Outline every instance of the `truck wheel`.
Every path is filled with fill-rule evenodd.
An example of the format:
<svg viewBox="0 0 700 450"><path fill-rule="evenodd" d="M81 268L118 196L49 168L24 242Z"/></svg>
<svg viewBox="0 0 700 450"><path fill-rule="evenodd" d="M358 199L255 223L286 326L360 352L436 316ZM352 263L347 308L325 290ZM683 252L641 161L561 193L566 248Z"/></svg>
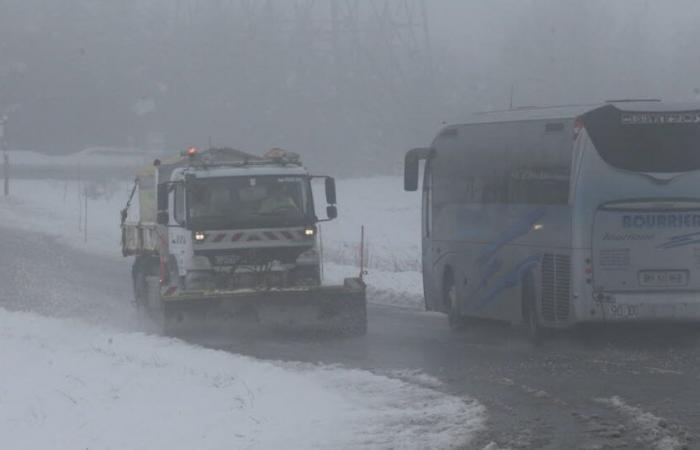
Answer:
<svg viewBox="0 0 700 450"><path fill-rule="evenodd" d="M156 262L155 264L152 258L141 257L137 257L132 267L132 279L134 299L135 303L138 308L148 308L148 291L147 276L159 276L159 268Z"/></svg>
<svg viewBox="0 0 700 450"><path fill-rule="evenodd" d="M132 267L132 278L134 301L137 308L141 308L145 307L147 300L147 293L146 274L144 261L140 258L137 258Z"/></svg>
<svg viewBox="0 0 700 450"><path fill-rule="evenodd" d="M134 303L138 309L142 308L145 304L146 292L147 286L146 288L145 276L142 272L134 270L132 274L133 289Z"/></svg>
<svg viewBox="0 0 700 450"><path fill-rule="evenodd" d="M541 343L547 336L547 330L542 324L539 316L534 284L532 278L528 276L523 279L521 295L523 306L523 313L529 339L535 344Z"/></svg>
<svg viewBox="0 0 700 450"><path fill-rule="evenodd" d="M450 328L455 331L461 331L467 328L467 319L462 316L456 285L452 273L448 272L445 276L445 280L443 284L443 299L448 316L448 324Z"/></svg>

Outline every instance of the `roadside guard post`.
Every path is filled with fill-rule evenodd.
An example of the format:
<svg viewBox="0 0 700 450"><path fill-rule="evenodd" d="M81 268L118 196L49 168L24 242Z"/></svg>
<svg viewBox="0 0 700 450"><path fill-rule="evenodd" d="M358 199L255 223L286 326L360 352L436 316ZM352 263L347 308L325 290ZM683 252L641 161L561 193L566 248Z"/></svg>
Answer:
<svg viewBox="0 0 700 450"><path fill-rule="evenodd" d="M9 156L7 152L4 129L5 129L5 124L7 120L7 116L2 116L0 119L0 146L3 152L3 168L4 190L4 195L8 197L10 192L9 187Z"/></svg>

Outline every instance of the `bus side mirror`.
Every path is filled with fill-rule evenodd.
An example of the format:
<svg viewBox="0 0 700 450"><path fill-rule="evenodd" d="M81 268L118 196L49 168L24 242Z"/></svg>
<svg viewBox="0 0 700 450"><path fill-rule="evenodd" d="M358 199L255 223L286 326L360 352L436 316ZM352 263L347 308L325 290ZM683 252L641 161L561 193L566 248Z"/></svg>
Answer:
<svg viewBox="0 0 700 450"><path fill-rule="evenodd" d="M404 191L416 191L418 187L418 178L419 160L412 158L407 155L405 160L404 175Z"/></svg>
<svg viewBox="0 0 700 450"><path fill-rule="evenodd" d="M429 158L433 155L434 151L432 148L419 148L408 151L405 157L404 174L404 191L416 191L418 187L418 180L419 164L420 160L424 160Z"/></svg>
<svg viewBox="0 0 700 450"><path fill-rule="evenodd" d="M328 206L326 210L327 212L327 216L328 220L333 220L337 218L338 216L338 211L336 206Z"/></svg>
<svg viewBox="0 0 700 450"><path fill-rule="evenodd" d="M329 205L334 205L337 203L336 194L336 189L335 180L330 177L326 177L325 182L326 200Z"/></svg>

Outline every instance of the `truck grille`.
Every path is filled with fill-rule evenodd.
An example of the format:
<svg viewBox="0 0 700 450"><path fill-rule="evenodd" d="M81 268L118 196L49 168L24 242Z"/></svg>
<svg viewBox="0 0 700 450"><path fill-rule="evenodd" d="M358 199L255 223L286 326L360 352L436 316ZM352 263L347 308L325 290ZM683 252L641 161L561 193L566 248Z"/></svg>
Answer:
<svg viewBox="0 0 700 450"><path fill-rule="evenodd" d="M541 301L542 315L544 320L552 323L568 321L570 313L571 267L571 257L567 255L544 254L542 262L542 290Z"/></svg>

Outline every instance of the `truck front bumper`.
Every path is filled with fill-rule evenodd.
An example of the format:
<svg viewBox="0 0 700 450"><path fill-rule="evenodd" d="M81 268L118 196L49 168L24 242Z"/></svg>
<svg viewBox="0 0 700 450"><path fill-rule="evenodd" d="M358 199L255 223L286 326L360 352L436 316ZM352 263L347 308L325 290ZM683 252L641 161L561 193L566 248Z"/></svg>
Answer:
<svg viewBox="0 0 700 450"><path fill-rule="evenodd" d="M286 325L295 327L306 326L336 329L350 323L356 327L358 320L364 325L366 318L366 286L360 279L349 278L340 286L321 286L261 289L248 289L224 291L181 291L160 297L167 316L183 317L190 314L203 314L211 316L233 316L253 313L263 324Z"/></svg>

